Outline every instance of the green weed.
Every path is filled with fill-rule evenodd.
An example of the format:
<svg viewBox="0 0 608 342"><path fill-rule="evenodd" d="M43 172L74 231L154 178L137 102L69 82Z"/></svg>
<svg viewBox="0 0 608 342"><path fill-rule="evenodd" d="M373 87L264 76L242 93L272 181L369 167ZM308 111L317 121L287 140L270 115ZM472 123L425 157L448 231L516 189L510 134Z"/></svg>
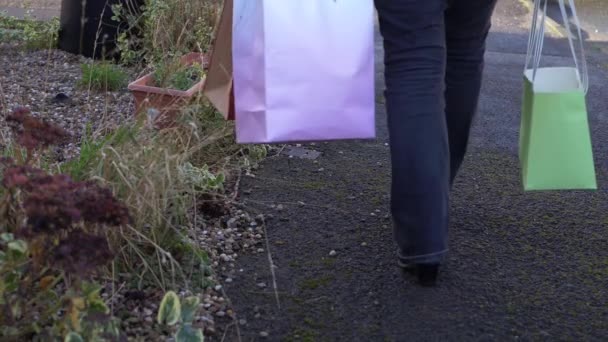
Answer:
<svg viewBox="0 0 608 342"><path fill-rule="evenodd" d="M82 75L79 85L83 87L87 87L93 90L100 91L115 91L120 89L126 85L127 79L126 73L119 67L113 64L106 62L94 63L90 64L86 63L81 65Z"/></svg>
<svg viewBox="0 0 608 342"><path fill-rule="evenodd" d="M153 74L154 85L158 87L165 87L178 90L185 91L189 89L201 80L201 79L204 74L203 68L198 64L190 65L182 65L178 59L174 59L176 60L157 64L157 65Z"/></svg>

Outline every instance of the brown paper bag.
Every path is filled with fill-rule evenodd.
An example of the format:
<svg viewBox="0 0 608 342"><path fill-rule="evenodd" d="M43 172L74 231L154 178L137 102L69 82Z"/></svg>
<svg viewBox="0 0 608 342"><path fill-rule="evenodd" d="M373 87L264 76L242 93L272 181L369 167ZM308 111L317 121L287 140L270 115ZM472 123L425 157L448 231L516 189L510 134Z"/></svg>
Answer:
<svg viewBox="0 0 608 342"><path fill-rule="evenodd" d="M233 79L232 52L232 28L233 0L225 0L220 19L216 28L215 38L210 58L210 62L203 93L216 108L228 120L234 120L234 102Z"/></svg>

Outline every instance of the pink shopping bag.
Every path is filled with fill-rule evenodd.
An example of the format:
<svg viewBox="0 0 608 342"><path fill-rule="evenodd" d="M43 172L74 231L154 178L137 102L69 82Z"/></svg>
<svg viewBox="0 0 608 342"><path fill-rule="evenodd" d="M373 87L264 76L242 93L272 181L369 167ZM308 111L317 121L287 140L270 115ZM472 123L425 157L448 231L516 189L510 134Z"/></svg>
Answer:
<svg viewBox="0 0 608 342"><path fill-rule="evenodd" d="M374 45L374 13L373 0L308 0L304 1L288 0L234 0L233 21L233 73L235 104L236 134L238 143L272 143L306 141L320 141L375 138Z"/></svg>

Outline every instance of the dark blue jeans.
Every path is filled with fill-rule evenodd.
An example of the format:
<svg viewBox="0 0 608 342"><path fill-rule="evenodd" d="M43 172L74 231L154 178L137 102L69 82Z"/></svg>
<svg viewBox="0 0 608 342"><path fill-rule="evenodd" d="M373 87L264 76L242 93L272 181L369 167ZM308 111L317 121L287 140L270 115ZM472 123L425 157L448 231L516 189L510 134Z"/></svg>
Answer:
<svg viewBox="0 0 608 342"><path fill-rule="evenodd" d="M393 215L395 236L402 258L413 263L440 263L448 249L447 239L449 216L449 198L451 186L465 156L471 124L477 108L481 84L486 40L490 27L496 0L375 0L380 22L380 30L384 39L386 88L385 93L391 150L392 168L391 210Z"/></svg>

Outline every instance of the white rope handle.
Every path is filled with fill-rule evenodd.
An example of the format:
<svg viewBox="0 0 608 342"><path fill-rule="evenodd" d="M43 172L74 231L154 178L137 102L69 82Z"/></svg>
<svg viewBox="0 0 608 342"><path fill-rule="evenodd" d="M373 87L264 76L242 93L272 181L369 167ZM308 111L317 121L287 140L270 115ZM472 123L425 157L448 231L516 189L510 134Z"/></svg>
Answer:
<svg viewBox="0 0 608 342"><path fill-rule="evenodd" d="M581 58L580 69L577 62L577 70L581 79L584 91L587 93L589 86L589 75L587 62L583 39L582 32L580 21L577 13L574 0L568 0L574 22L577 28L577 36L581 53ZM571 34L570 25L568 19L567 13L565 7L564 0L559 1L561 11L567 28L570 46L574 56L577 57L576 52Z"/></svg>
<svg viewBox="0 0 608 342"><path fill-rule="evenodd" d="M532 26L529 35L528 44L525 67L525 71L530 69L530 63L534 66L538 65L544 42L545 17L546 9L546 0L534 0L534 6L532 22ZM541 3L544 3L544 7L542 11L540 9ZM542 14L539 22L539 11Z"/></svg>
<svg viewBox="0 0 608 342"><path fill-rule="evenodd" d="M534 0L535 5L533 13L532 26L529 36L525 67L526 71L532 68L533 72L532 81L534 81L540 65L544 43L548 0ZM574 62L584 92L587 93L589 86L589 77L585 51L580 22L575 7L574 0L567 0L572 12L572 16L577 27L577 33L581 55L580 64L576 50L571 31L565 4L565 0L558 0L563 22L567 32L567 37ZM540 22L538 19L540 13Z"/></svg>

